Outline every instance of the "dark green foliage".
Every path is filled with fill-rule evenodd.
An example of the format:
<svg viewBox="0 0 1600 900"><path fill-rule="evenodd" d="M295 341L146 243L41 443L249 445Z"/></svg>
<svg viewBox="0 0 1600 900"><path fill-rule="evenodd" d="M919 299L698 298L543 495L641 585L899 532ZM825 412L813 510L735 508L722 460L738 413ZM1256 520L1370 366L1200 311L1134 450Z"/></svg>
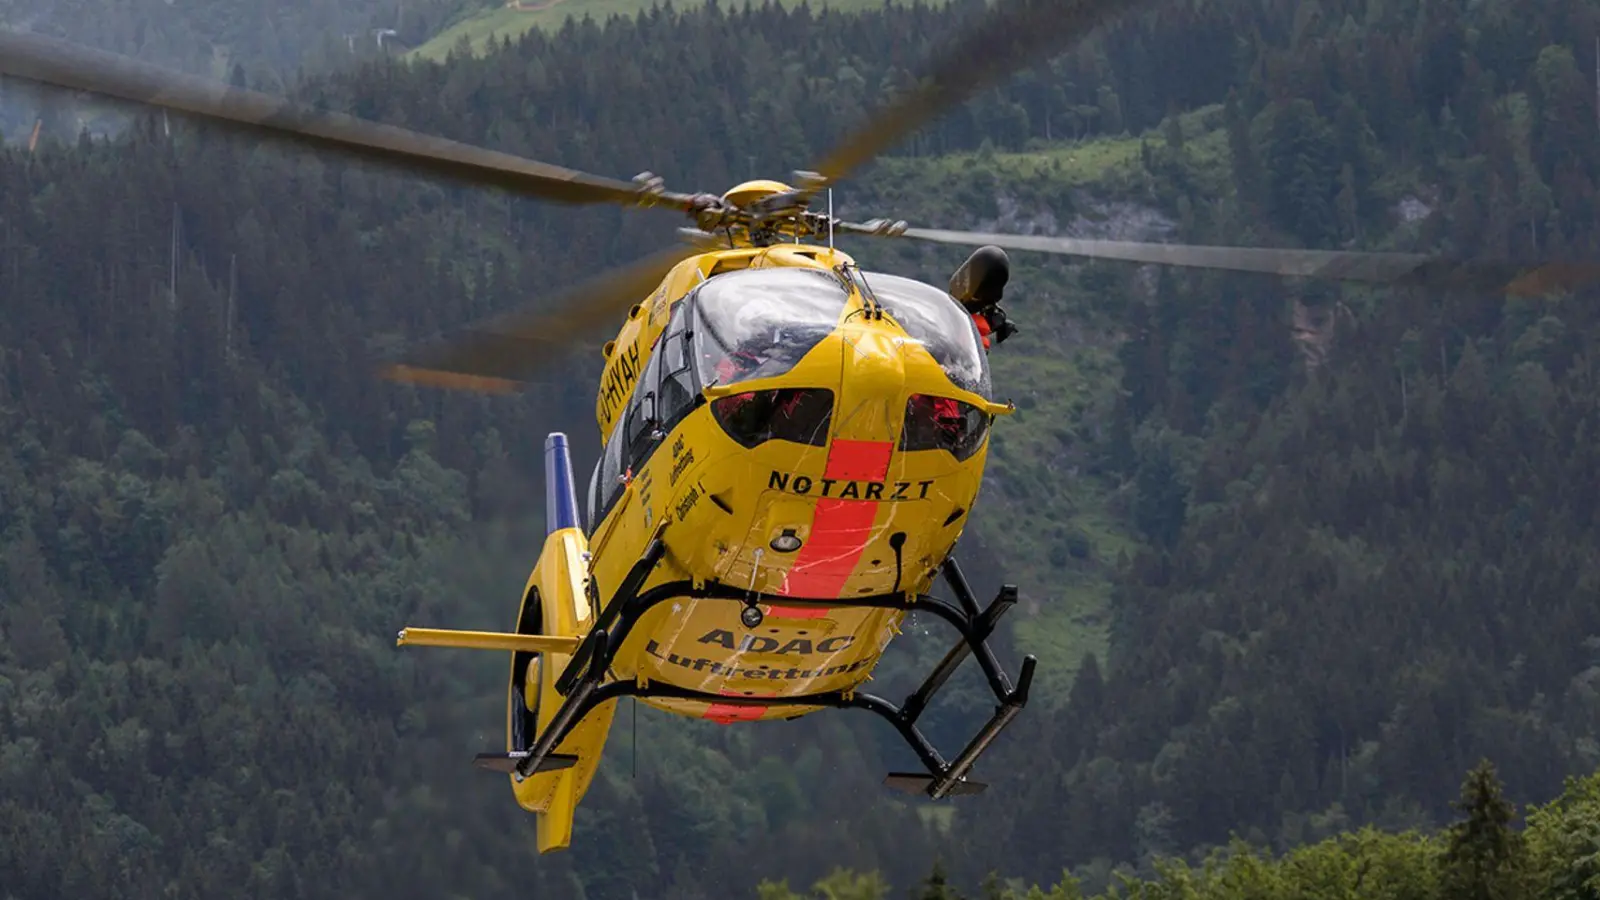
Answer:
<svg viewBox="0 0 1600 900"><path fill-rule="evenodd" d="M1526 842L1529 852L1528 895L1551 900L1579 900L1595 896L1600 889L1600 857L1594 853L1595 834L1600 833L1600 777L1569 778L1562 794L1546 806L1529 808L1527 817Z"/></svg>
<svg viewBox="0 0 1600 900"><path fill-rule="evenodd" d="M1308 246L1326 246L1338 237L1334 205L1339 186L1339 160L1336 154L1333 129L1309 100L1296 99L1271 113L1268 141L1264 161L1269 173L1270 209L1281 224Z"/></svg>

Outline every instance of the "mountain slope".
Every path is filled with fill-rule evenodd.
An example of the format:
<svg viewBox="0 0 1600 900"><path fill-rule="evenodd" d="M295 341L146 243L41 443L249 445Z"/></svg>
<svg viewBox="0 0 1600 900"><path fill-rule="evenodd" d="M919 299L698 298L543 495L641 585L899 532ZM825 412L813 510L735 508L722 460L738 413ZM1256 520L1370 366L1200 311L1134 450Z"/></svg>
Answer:
<svg viewBox="0 0 1600 900"><path fill-rule="evenodd" d="M227 79L234 64L242 65L254 80L286 79L302 66L346 65L356 44L363 54L378 47L376 28L395 32L386 36L408 46L424 42L463 10L462 0L424 0L398 5L380 0L303 0L287 4L244 3L237 0L191 0L181 3L147 0L110 4L96 0L0 0L0 27L46 34L191 72Z"/></svg>

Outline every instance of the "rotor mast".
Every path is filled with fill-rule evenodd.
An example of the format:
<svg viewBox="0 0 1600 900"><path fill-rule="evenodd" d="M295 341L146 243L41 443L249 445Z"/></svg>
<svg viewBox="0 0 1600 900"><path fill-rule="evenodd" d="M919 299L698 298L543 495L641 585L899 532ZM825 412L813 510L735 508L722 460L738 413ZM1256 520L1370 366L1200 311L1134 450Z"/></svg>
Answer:
<svg viewBox="0 0 1600 900"><path fill-rule="evenodd" d="M786 242L800 242L807 239L831 239L834 233L847 233L898 236L907 231L907 222L882 219L861 223L841 222L832 215L830 194L830 210L826 213L811 211L810 204L825 179L815 172L796 171L793 175L800 188L776 180L758 179L738 184L720 196L705 194L693 195L687 204L687 213L696 225L682 230L696 237L707 235L725 236L736 247L766 247ZM661 185L660 176L647 172L634 178L640 184Z"/></svg>

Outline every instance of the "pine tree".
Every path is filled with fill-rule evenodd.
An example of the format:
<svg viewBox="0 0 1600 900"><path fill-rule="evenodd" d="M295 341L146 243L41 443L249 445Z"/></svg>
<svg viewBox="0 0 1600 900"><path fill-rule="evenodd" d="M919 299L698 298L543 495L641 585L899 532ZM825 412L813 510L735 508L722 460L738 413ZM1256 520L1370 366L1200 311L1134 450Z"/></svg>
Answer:
<svg viewBox="0 0 1600 900"><path fill-rule="evenodd" d="M1454 900L1510 900L1531 896L1526 889L1526 850L1523 835L1510 827L1516 816L1515 807L1503 797L1501 784L1491 761L1484 760L1468 774L1462 788L1461 799L1452 805L1466 817L1449 827L1442 874L1446 896Z"/></svg>
<svg viewBox="0 0 1600 900"><path fill-rule="evenodd" d="M963 900L960 894L948 882L945 868L942 860L936 860L928 877L921 882L911 895L912 900Z"/></svg>

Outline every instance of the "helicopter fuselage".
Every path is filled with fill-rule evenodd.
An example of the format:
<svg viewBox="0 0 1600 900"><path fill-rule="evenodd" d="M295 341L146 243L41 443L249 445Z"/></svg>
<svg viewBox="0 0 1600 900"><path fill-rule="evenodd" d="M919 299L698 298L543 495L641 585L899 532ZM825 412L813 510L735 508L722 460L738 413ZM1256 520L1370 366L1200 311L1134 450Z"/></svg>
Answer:
<svg viewBox="0 0 1600 900"><path fill-rule="evenodd" d="M710 252L683 261L638 308L611 345L595 413L607 443L589 486L586 509L594 594L602 603L658 535L667 551L642 588L666 593L626 635L613 662L612 675L723 696L784 697L848 690L868 678L906 612L814 602L926 591L963 529L980 487L992 415L1007 408L992 401L982 340L968 314L943 290L897 276L861 272L846 254L825 247L795 244ZM734 705L656 697L645 701L674 713L722 721L791 718L820 707ZM721 585L764 600L760 604L691 596L690 587Z"/></svg>

